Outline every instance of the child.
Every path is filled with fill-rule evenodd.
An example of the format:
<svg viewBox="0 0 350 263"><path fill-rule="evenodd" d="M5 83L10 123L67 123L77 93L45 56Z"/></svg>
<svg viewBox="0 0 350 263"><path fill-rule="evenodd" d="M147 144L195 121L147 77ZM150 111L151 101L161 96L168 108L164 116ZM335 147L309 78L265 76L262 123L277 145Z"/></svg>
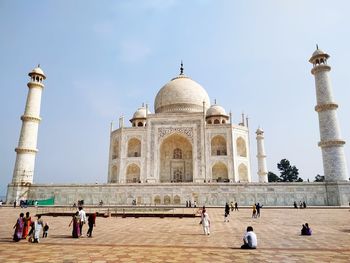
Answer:
<svg viewBox="0 0 350 263"><path fill-rule="evenodd" d="M48 223L45 223L45 225L43 229L43 236L41 237L46 238L48 234L49 227Z"/></svg>

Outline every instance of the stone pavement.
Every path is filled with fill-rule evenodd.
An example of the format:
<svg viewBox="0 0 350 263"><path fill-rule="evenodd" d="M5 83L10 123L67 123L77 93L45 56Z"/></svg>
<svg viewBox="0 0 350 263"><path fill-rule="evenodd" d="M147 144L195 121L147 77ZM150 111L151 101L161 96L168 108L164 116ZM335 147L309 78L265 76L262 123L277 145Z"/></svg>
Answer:
<svg viewBox="0 0 350 263"><path fill-rule="evenodd" d="M2 207L0 211L0 262L151 262L350 262L350 213L348 209L263 209L261 218L251 219L251 209L242 209L238 212L231 212L230 222L224 223L223 208L208 208L212 223L211 236L204 236L198 218L101 218L97 218L97 224L92 238L85 237L78 239L70 238L71 230L68 226L70 217L42 217L50 224L49 237L41 240L40 244L33 244L23 240L18 243L12 242L13 226L20 212L30 211L34 215L36 208L24 209L17 209ZM244 231L248 225L252 225L258 237L258 249L247 251L239 249ZM301 223L309 222L313 230L313 235L308 237L300 236ZM85 225L84 232L88 231Z"/></svg>

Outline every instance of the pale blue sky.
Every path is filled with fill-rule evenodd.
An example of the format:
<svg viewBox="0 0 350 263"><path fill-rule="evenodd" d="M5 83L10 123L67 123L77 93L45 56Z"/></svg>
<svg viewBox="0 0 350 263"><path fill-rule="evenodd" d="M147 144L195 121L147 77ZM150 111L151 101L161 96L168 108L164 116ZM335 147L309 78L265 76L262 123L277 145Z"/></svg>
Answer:
<svg viewBox="0 0 350 263"><path fill-rule="evenodd" d="M27 73L40 62L47 76L42 101L41 115L43 119L39 127L38 152L34 182L40 183L77 183L106 182L108 161L110 122L123 114L129 119L142 102L148 102L153 110L154 96L162 86L179 72L179 63L183 58L186 74L204 86L213 102L214 98L228 111L232 110L234 122L238 124L242 110L250 116L252 173L256 181L256 142L254 133L259 124L265 131L268 169L277 173L276 163L285 157L298 167L301 177L313 179L318 173L323 174L321 152L317 145L319 140L318 119L314 108L316 101L313 77L310 73L311 65L307 62L317 44L331 55L329 63L332 67L331 73L335 98L340 106L338 112L343 137L348 143L345 148L347 158L350 162L349 86L350 32L350 1L290 0L222 1L218 0L176 1L169 0L127 1L10 1L0 0L0 87L1 91L0 102L1 135L0 140L0 195L6 193L7 184L11 181L15 157L14 149L17 145L27 92Z"/></svg>

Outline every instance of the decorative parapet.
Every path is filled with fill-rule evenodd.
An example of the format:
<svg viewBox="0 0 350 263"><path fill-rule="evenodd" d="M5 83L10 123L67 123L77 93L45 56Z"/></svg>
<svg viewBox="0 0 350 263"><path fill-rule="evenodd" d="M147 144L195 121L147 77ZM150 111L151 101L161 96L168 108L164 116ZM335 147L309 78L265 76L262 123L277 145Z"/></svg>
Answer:
<svg viewBox="0 0 350 263"><path fill-rule="evenodd" d="M314 74L321 71L330 71L331 69L331 67L327 65L323 64L316 66L315 67L311 69L311 73Z"/></svg>
<svg viewBox="0 0 350 263"><path fill-rule="evenodd" d="M27 84L28 88L32 88L37 87L44 88L44 84L39 82L29 81Z"/></svg>
<svg viewBox="0 0 350 263"><path fill-rule="evenodd" d="M319 147L334 147L332 146L338 147L342 146L346 143L345 142L344 140L329 140L327 141L320 141L318 144Z"/></svg>
<svg viewBox="0 0 350 263"><path fill-rule="evenodd" d="M28 115L22 115L21 118L22 121L29 121L27 120L37 122L39 123L41 120L41 118L40 117L36 117Z"/></svg>
<svg viewBox="0 0 350 263"><path fill-rule="evenodd" d="M15 148L16 153L32 153L34 154L38 152L38 149L22 148L17 148L19 147Z"/></svg>
<svg viewBox="0 0 350 263"><path fill-rule="evenodd" d="M329 103L327 104L323 104L315 106L315 110L316 112L320 112L328 110L334 110L338 108L338 104L334 103Z"/></svg>

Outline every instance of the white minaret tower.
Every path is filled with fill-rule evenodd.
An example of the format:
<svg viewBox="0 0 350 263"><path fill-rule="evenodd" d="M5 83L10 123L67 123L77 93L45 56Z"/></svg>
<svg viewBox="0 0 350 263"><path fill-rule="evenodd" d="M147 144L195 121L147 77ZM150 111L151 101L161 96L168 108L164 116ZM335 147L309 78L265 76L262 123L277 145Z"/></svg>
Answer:
<svg viewBox="0 0 350 263"><path fill-rule="evenodd" d="M336 181L343 181L348 180L346 161L343 148L345 141L341 139L340 129L338 123L337 110L338 106L335 102L333 96L332 87L329 74L331 67L327 64L328 54L320 50L317 45L317 50L312 55L309 62L313 64L313 67L311 71L315 78L317 103L315 110L318 114L319 119L320 141L318 144L322 150L323 165L324 169L325 180L329 182Z"/></svg>
<svg viewBox="0 0 350 263"><path fill-rule="evenodd" d="M29 89L24 113L21 117L22 125L18 146L15 150L17 154L13 175L12 184L15 185L27 185L33 183L33 178L36 154L38 150L37 145L38 127L41 120L40 115L41 95L44 87L43 80L46 79L45 75L39 65L29 73L30 79L27 85Z"/></svg>
<svg viewBox="0 0 350 263"><path fill-rule="evenodd" d="M259 182L262 183L266 183L268 182L267 171L266 158L264 142L264 131L260 128L258 128L256 132L257 136L256 138L257 140L257 151L258 167L258 171L257 173L259 178Z"/></svg>

